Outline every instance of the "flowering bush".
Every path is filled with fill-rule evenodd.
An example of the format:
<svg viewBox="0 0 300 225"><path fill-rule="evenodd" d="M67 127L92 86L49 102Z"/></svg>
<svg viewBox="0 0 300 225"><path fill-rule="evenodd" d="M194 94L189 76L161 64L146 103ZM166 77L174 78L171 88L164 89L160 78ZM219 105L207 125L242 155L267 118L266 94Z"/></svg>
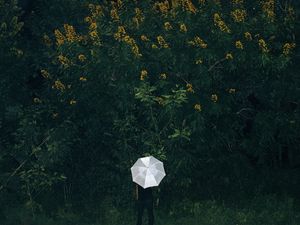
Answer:
<svg viewBox="0 0 300 225"><path fill-rule="evenodd" d="M63 23L42 36L46 49L39 64L43 87L36 98L24 127L30 123L34 131L31 138L22 138L37 141L43 133L50 134L47 145L43 146L48 151L36 153L38 160L50 159L58 164L67 163L66 176L74 182L88 184L82 192L92 195L99 192L120 193L120 189L127 191L128 169L137 157L149 153L163 160L170 172L164 181L178 187L172 191L182 193L181 188L198 187L205 181L209 193L213 190L220 194L224 187L228 187L228 191L247 189L251 175L251 168L295 166L300 160L290 156L297 155L299 124L298 83L296 59L298 50L295 38L297 28L296 13L292 5L279 3L274 0L234 0L224 3L218 0L126 1L117 0L100 3L86 4L83 12L88 11L87 15ZM80 170L85 176L73 175Z"/></svg>

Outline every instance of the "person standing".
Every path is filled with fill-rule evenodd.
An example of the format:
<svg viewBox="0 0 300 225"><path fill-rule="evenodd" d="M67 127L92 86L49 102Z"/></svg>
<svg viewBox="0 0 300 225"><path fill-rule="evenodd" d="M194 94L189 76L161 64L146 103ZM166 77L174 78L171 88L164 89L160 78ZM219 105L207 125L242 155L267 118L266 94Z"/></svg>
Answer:
<svg viewBox="0 0 300 225"><path fill-rule="evenodd" d="M151 187L145 189L142 187L136 184L136 192L137 210L137 225L142 225L142 221L144 210L146 209L148 213L148 225L152 225L154 224L153 205L153 192Z"/></svg>

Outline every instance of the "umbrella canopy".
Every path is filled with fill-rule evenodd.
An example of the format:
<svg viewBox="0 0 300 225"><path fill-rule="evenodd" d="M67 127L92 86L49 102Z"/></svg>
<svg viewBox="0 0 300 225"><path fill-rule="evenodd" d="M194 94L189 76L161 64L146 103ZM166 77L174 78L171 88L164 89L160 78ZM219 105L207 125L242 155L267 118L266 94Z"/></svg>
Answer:
<svg viewBox="0 0 300 225"><path fill-rule="evenodd" d="M153 156L149 156L147 157L139 158L131 168L132 177L133 181L144 188L152 187L154 186L158 186L161 181L165 176L165 172L164 168L163 163L154 157Z"/></svg>

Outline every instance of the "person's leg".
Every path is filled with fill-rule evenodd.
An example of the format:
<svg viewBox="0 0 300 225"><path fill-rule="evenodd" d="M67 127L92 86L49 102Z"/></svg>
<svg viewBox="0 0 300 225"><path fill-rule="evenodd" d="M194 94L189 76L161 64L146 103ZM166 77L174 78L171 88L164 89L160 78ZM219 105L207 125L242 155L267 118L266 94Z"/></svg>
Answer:
<svg viewBox="0 0 300 225"><path fill-rule="evenodd" d="M153 201L151 201L147 202L148 220L148 225L153 225L154 223L153 207Z"/></svg>
<svg viewBox="0 0 300 225"><path fill-rule="evenodd" d="M144 204L141 202L137 202L137 225L142 225L142 219L144 208Z"/></svg>

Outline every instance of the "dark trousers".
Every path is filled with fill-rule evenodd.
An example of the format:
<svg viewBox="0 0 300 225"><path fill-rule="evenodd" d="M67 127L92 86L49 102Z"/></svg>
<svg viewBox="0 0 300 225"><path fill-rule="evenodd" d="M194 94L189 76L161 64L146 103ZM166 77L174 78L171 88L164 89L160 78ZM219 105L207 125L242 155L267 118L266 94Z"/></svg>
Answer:
<svg viewBox="0 0 300 225"><path fill-rule="evenodd" d="M144 201L137 201L137 225L142 225L142 220L144 209L147 209L148 215L148 225L153 225L154 223L153 206L153 201L146 200Z"/></svg>

